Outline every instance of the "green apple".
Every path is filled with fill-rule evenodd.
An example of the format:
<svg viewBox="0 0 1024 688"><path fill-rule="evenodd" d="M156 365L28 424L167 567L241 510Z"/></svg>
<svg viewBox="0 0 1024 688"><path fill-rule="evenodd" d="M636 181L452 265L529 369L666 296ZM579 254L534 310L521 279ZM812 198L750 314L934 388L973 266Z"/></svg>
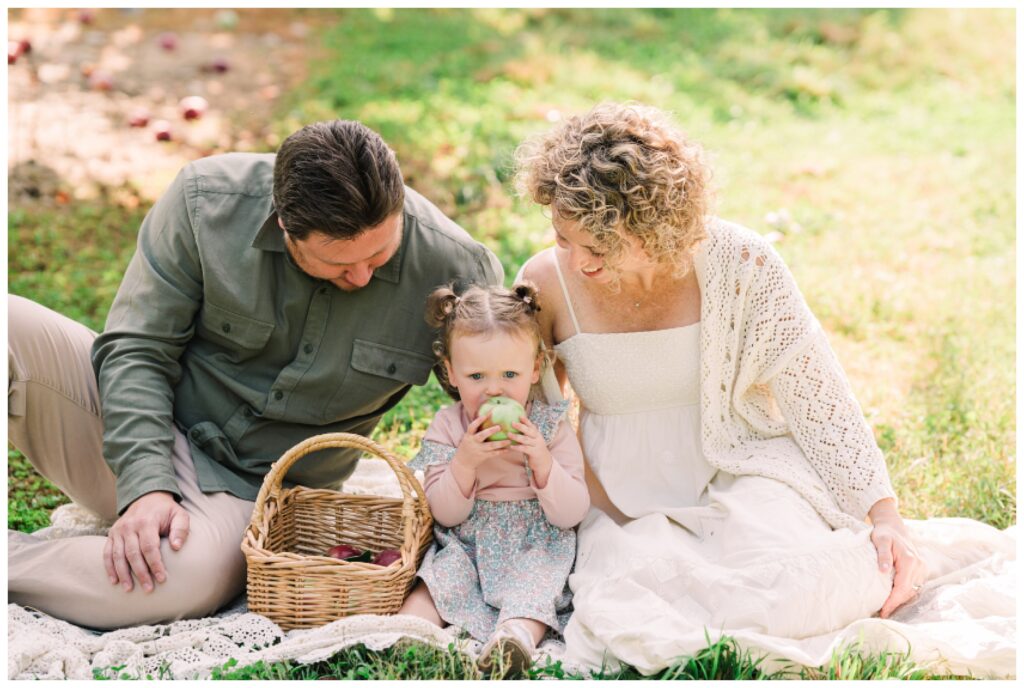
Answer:
<svg viewBox="0 0 1024 688"><path fill-rule="evenodd" d="M498 396L490 399L481 406L478 412L478 417L490 414L492 423L500 426L501 430L488 437L488 441L498 441L508 439L508 433L515 431L511 424L520 422L520 417L525 415L525 409L521 404L510 398L503 396Z"/></svg>

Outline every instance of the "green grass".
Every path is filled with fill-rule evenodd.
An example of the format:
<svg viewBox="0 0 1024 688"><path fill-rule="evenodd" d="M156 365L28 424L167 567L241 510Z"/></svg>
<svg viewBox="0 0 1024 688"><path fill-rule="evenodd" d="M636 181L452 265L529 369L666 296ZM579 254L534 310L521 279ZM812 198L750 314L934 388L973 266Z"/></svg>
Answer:
<svg viewBox="0 0 1024 688"><path fill-rule="evenodd" d="M13 449L8 449L8 528L25 532L31 532L50 525L50 513L58 506L68 502L67 498L47 480L39 475L19 452Z"/></svg>
<svg viewBox="0 0 1024 688"><path fill-rule="evenodd" d="M524 674L516 674L500 662L491 674L483 674L471 659L450 645L445 649L419 643L375 652L359 644L327 660L310 664L300 664L293 661L270 663L261 661L245 666L232 659L213 670L210 677L214 680L401 680L412 678L419 680L603 680L607 681L638 680L708 681L717 680L833 680L848 679L871 680L912 680L970 678L932 674L928 668L915 665L905 653L862 653L856 644L838 649L827 663L818 667L801 667L785 664L773 670L764 669L762 658L740 648L734 639L725 636L692 656L681 658L665 669L647 676L628 666L613 669L606 667L583 673L565 670L561 661L539 661ZM174 678L166 666L155 674L132 674L122 665L94 670L94 678L101 680L141 680Z"/></svg>
<svg viewBox="0 0 1024 688"><path fill-rule="evenodd" d="M1003 528L1016 522L1015 453L1015 36L1012 10L576 10L558 9L388 10L319 11L321 55L301 89L286 96L275 126L283 136L308 121L333 117L358 118L382 133L395 149L409 182L501 256L509 280L528 255L552 242L544 213L514 195L510 186L512 152L519 141L552 125L548 119L583 110L596 101L637 99L668 109L713 155L721 216L784 237L776 244L825 328L884 452L905 517L964 516ZM47 210L13 205L9 213L9 291L30 297L98 330L129 258L142 212L94 202ZM225 668L220 677L474 678L472 667L455 657L423 649L404 654L353 649L321 664ZM433 379L386 415L374 437L404 457L412 457L434 411L448 400ZM46 524L49 511L63 499L14 452L9 452L9 527L30 531ZM823 668L793 670L803 678L935 678L898 655L864 655L850 648ZM770 677L717 644L659 677L705 677L714 665L730 676ZM629 668L601 678L640 678Z"/></svg>

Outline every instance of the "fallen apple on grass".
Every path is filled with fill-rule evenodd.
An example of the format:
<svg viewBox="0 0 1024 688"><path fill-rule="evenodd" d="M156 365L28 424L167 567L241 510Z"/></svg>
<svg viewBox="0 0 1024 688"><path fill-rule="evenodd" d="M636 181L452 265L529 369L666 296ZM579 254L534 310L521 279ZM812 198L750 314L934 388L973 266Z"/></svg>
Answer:
<svg viewBox="0 0 1024 688"><path fill-rule="evenodd" d="M223 74L230 70L230 62L225 58L219 57L212 60L204 66L203 70Z"/></svg>
<svg viewBox="0 0 1024 688"><path fill-rule="evenodd" d="M156 141L172 141L172 131L170 122L166 120L158 120L152 123L152 128Z"/></svg>
<svg viewBox="0 0 1024 688"><path fill-rule="evenodd" d="M177 35L173 32L164 32L159 35L157 40L160 47L166 51L173 51L177 48L178 42Z"/></svg>
<svg viewBox="0 0 1024 688"><path fill-rule="evenodd" d="M525 415L525 409L519 402L504 396L498 396L490 399L480 406L478 413L478 418L490 414L492 423L500 426L501 430L488 437L486 441L497 441L509 439L508 434L514 431L512 424L520 421L520 417Z"/></svg>
<svg viewBox="0 0 1024 688"><path fill-rule="evenodd" d="M92 89L100 91L111 91L114 87L114 81L111 74L102 70L93 70L89 76L89 84Z"/></svg>
<svg viewBox="0 0 1024 688"><path fill-rule="evenodd" d="M132 112L129 116L127 121L130 127L137 128L147 127L150 120L150 112L144 108L139 108L132 111Z"/></svg>
<svg viewBox="0 0 1024 688"><path fill-rule="evenodd" d="M189 96L184 98L180 101L179 105L183 118L187 120L192 120L201 118L207 110L208 106L206 99L199 96Z"/></svg>

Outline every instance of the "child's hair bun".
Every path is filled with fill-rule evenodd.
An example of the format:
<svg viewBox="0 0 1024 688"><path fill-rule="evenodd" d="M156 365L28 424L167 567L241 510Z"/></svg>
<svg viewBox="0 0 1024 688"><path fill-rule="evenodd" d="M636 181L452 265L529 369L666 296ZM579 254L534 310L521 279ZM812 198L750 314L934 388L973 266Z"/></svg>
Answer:
<svg viewBox="0 0 1024 688"><path fill-rule="evenodd" d="M526 281L522 281L513 286L512 291L523 304L528 313L532 315L541 310L537 298L538 290L533 283Z"/></svg>
<svg viewBox="0 0 1024 688"><path fill-rule="evenodd" d="M439 329L452 317L458 305L460 298L452 288L452 285L437 287L428 297L425 318L426 322L433 328Z"/></svg>

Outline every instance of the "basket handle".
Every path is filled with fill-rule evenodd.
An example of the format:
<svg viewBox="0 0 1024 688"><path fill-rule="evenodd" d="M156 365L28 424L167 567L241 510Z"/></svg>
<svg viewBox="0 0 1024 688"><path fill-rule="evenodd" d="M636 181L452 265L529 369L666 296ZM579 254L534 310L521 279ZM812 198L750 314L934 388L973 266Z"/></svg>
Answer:
<svg viewBox="0 0 1024 688"><path fill-rule="evenodd" d="M313 452L329 448L357 448L384 460L395 473L402 491L404 509L412 509L414 499L418 500L421 506L427 504L426 496L419 482L408 468L383 447L377 443L363 436L349 433L328 433L312 437L292 447L275 462L265 477L255 502L250 523L255 530L263 520L267 501L271 496L278 497L284 478L290 468L301 458Z"/></svg>

